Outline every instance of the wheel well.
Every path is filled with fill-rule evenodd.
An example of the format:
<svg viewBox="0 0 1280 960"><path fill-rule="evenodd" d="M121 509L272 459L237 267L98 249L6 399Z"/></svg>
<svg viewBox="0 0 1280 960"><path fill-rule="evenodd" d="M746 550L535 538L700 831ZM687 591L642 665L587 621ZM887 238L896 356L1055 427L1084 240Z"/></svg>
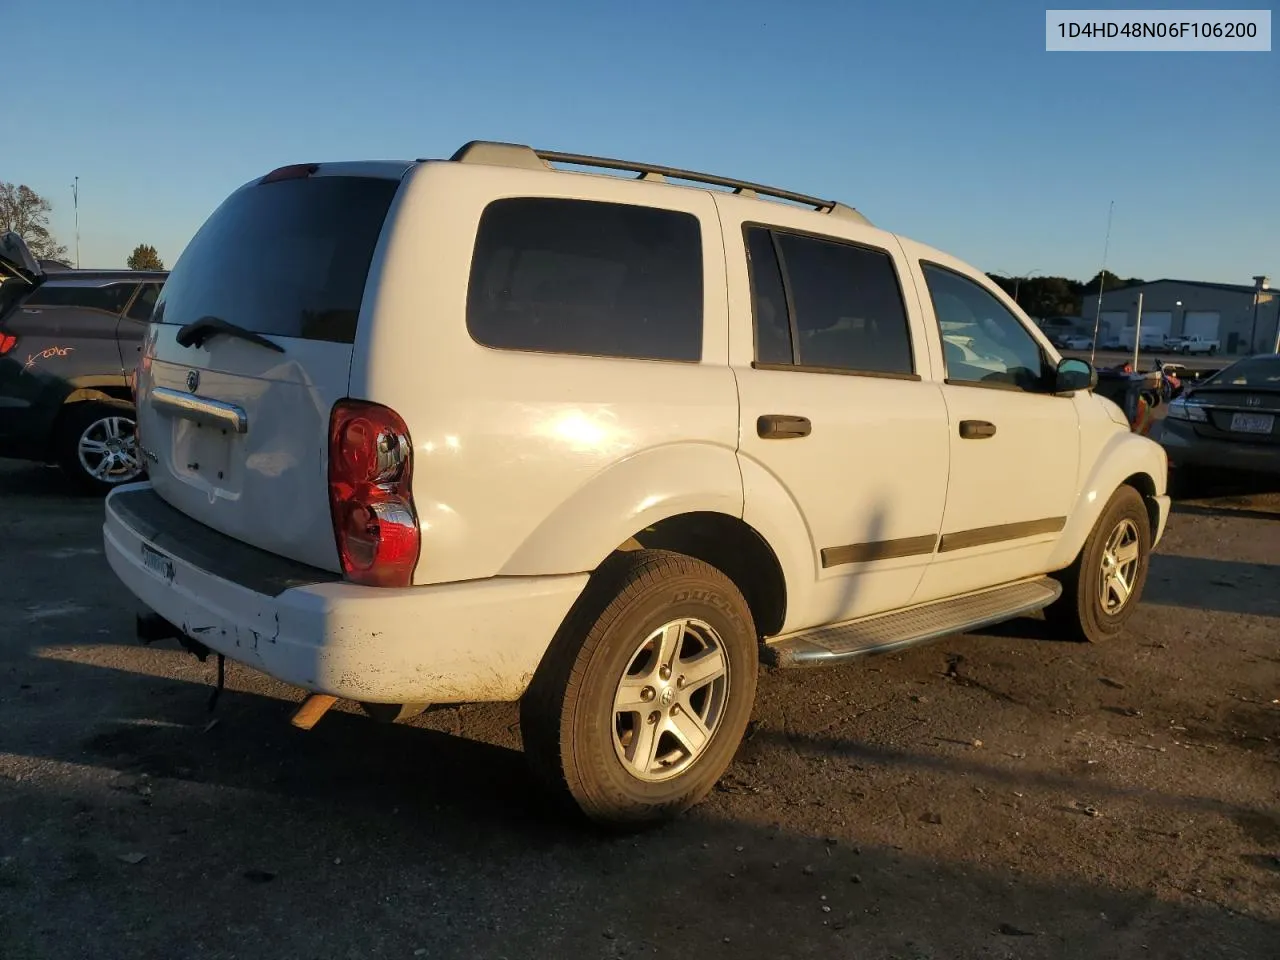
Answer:
<svg viewBox="0 0 1280 960"><path fill-rule="evenodd" d="M762 636L769 636L780 631L785 618L786 606L785 579L778 559L761 534L737 517L711 512L697 512L673 516L640 531L619 547L619 551L642 549L665 549L695 557L719 569L734 582L746 599L758 632Z"/></svg>
<svg viewBox="0 0 1280 960"><path fill-rule="evenodd" d="M1156 488L1154 481L1147 473L1136 473L1126 478L1124 484L1132 487L1140 493L1147 511L1152 531L1154 532L1159 522L1159 510L1155 500Z"/></svg>

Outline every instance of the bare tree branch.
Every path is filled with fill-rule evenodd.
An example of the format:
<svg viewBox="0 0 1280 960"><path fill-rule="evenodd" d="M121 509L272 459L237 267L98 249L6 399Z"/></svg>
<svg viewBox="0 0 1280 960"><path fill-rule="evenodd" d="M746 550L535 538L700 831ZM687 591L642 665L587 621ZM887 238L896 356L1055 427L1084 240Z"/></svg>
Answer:
<svg viewBox="0 0 1280 960"><path fill-rule="evenodd" d="M13 231L23 238L34 257L39 260L65 258L67 251L66 247L57 243L48 227L48 220L52 207L50 202L25 185L0 182L0 233Z"/></svg>

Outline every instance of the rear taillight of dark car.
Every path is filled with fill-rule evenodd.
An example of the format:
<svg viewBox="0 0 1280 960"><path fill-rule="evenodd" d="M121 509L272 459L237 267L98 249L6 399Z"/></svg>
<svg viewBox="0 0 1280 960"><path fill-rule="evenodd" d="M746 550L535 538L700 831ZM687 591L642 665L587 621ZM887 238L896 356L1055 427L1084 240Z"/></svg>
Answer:
<svg viewBox="0 0 1280 960"><path fill-rule="evenodd" d="M411 493L413 454L407 426L399 415L385 406L364 401L343 400L334 405L330 420L329 463L328 479L331 514L344 577L350 582L375 586L410 586L420 551L420 535Z"/></svg>
<svg viewBox="0 0 1280 960"><path fill-rule="evenodd" d="M0 356L7 354L17 345L17 337L13 335L2 332L0 332Z"/></svg>

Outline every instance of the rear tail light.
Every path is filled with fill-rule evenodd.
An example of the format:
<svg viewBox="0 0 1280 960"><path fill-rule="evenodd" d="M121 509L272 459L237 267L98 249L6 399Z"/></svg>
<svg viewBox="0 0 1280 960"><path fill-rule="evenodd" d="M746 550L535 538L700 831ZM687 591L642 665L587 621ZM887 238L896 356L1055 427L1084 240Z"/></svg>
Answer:
<svg viewBox="0 0 1280 960"><path fill-rule="evenodd" d="M334 405L330 420L329 487L331 513L344 576L351 582L376 586L409 586L420 552L420 534L411 495L412 447L407 427L398 414L384 406L363 401L343 400Z"/></svg>
<svg viewBox="0 0 1280 960"><path fill-rule="evenodd" d="M10 334L0 333L0 355L4 355L8 353L13 349L17 342L17 337Z"/></svg>

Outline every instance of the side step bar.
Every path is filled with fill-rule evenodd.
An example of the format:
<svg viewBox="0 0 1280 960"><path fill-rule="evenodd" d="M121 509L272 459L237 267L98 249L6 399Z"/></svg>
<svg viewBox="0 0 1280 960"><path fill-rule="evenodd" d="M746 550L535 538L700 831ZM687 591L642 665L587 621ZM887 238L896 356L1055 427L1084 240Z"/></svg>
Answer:
<svg viewBox="0 0 1280 960"><path fill-rule="evenodd" d="M1042 609L1057 600L1062 592L1061 583L1046 577L1009 584L988 590L774 638L762 646L761 658L766 664L782 667L814 666L845 662L865 656L893 651L1001 622Z"/></svg>

